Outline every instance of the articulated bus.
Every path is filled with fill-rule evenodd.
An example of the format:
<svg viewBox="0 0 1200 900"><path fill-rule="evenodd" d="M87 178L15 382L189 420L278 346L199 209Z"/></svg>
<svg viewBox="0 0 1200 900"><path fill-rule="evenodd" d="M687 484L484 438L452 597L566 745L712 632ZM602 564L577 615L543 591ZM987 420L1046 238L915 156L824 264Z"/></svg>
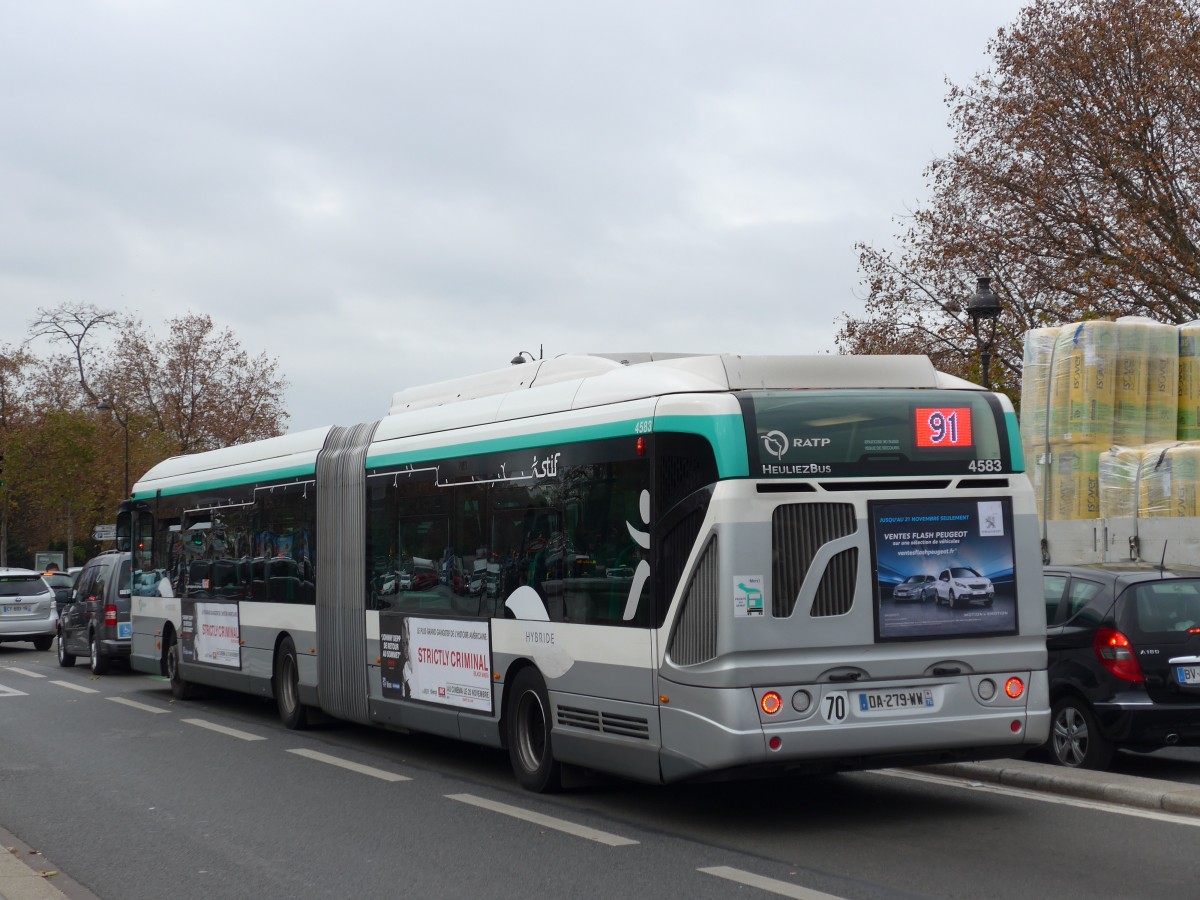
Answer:
<svg viewBox="0 0 1200 900"><path fill-rule="evenodd" d="M271 697L287 727L302 728L315 710L346 721L431 733L506 749L518 783L534 792L558 789L564 765L650 782L854 769L1017 755L1046 741L1049 725L1044 616L1036 508L1009 399L937 371L925 356L565 355L395 394L389 414L374 423L316 429L164 461L140 478L118 516L118 534L134 551L132 665L167 677L178 699L203 684Z"/></svg>

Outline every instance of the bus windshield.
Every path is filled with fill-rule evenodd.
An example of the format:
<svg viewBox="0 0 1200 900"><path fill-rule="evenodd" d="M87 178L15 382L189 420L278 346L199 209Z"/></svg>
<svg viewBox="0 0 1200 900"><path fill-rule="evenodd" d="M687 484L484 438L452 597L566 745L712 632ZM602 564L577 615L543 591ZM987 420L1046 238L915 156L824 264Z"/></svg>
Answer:
<svg viewBox="0 0 1200 900"><path fill-rule="evenodd" d="M944 475L1012 472L1002 413L987 393L966 391L894 390L751 391L740 396L746 424L751 477Z"/></svg>

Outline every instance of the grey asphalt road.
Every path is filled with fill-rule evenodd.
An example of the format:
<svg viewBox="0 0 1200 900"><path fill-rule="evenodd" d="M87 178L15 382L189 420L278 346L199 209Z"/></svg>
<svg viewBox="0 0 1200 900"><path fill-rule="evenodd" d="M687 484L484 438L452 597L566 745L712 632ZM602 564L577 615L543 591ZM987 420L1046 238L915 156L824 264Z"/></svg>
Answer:
<svg viewBox="0 0 1200 900"><path fill-rule="evenodd" d="M1063 899L1171 895L1200 875L1193 849L1200 825L1200 788L1193 783L1125 774L1074 773L1034 762L1016 761L799 779L657 787L605 780L548 798L517 789L503 753L456 742L333 723L304 732L288 732L265 700L216 692L194 702L175 703L163 682L124 670L96 679L83 667L59 669L52 656L0 645L0 804L0 828L41 857L12 857L28 870L45 861L64 875L41 879L75 900L156 898L418 896L427 897L802 897L809 898L1010 897L1016 892ZM11 887L0 867L0 897ZM1187 758L1166 764L1189 770Z"/></svg>

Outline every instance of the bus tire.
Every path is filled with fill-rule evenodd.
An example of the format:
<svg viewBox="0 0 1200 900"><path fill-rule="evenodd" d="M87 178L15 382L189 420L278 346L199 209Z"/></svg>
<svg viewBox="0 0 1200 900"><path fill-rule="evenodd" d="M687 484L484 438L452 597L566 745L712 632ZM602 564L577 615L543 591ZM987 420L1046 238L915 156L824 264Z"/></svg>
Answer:
<svg viewBox="0 0 1200 900"><path fill-rule="evenodd" d="M93 674L99 676L103 675L109 670L109 660L102 654L98 635L94 631L90 637L89 647L90 655L90 668Z"/></svg>
<svg viewBox="0 0 1200 900"><path fill-rule="evenodd" d="M181 655L180 648L176 635L172 633L169 640L166 656L166 672L170 685L172 694L175 699L182 700L190 699L193 695L193 686L185 680L181 673L180 660Z"/></svg>
<svg viewBox="0 0 1200 900"><path fill-rule="evenodd" d="M298 686L298 666L297 655L293 640L286 636L280 644L276 660L273 688L281 721L289 730L298 730L306 728L308 724L307 708L300 702Z"/></svg>
<svg viewBox="0 0 1200 900"><path fill-rule="evenodd" d="M561 765L554 759L551 732L550 706L544 681L536 669L529 667L520 671L514 680L510 690L506 721L507 747L513 772L519 784L525 789L540 793L553 793L561 789Z"/></svg>

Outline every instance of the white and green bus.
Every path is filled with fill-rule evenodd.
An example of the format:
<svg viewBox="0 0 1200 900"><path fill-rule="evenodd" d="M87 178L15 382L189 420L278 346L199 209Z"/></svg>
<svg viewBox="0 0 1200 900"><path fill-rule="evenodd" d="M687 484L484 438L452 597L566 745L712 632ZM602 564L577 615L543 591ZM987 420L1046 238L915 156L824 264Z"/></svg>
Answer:
<svg viewBox="0 0 1200 900"><path fill-rule="evenodd" d="M1008 398L938 372L925 357L768 356L635 354L563 356L397 393L388 415L373 423L319 429L167 460L143 475L122 507L117 530L135 553L132 662L138 670L166 675L177 698L203 684L273 697L287 727L303 727L313 709L343 720L437 734L507 749L518 782L535 792L558 788L564 764L661 784L700 777L836 770L1009 756L1045 742L1049 726L1044 617L1036 508ZM979 575L911 594L895 585L966 568Z"/></svg>

